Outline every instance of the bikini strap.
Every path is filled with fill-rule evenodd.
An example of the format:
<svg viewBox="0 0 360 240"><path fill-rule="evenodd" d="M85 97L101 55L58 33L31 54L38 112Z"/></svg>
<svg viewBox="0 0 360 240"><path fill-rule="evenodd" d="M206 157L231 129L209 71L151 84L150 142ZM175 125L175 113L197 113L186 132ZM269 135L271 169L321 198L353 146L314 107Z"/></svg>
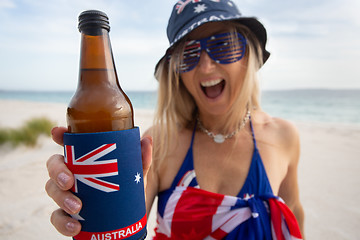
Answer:
<svg viewBox="0 0 360 240"><path fill-rule="evenodd" d="M249 119L251 130L254 144L254 148L257 149L257 145L254 132L253 125L251 120L251 116L250 115Z"/></svg>
<svg viewBox="0 0 360 240"><path fill-rule="evenodd" d="M194 140L195 134L197 127L197 120L195 120L195 124L192 135L191 143L190 147L192 148Z"/></svg>

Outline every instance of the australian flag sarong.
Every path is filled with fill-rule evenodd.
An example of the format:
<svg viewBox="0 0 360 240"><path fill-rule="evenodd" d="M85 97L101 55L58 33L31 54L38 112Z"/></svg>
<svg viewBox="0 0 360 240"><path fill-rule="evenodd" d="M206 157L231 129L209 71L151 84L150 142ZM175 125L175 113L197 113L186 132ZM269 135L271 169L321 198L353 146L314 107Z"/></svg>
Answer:
<svg viewBox="0 0 360 240"><path fill-rule="evenodd" d="M248 194L242 198L213 193L193 187L177 187L168 200L162 217L158 214L155 240L174 239L180 239L184 240L189 239L195 240L200 239L212 240L219 239L240 239L255 240L264 239L287 240L298 240L302 238L296 218L291 211L280 198L273 195L256 196Z"/></svg>

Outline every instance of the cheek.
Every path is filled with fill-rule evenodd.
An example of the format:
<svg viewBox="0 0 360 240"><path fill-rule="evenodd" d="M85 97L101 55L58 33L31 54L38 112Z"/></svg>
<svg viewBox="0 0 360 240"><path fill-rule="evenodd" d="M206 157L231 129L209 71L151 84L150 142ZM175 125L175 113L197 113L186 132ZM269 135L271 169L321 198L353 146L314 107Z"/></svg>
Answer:
<svg viewBox="0 0 360 240"><path fill-rule="evenodd" d="M195 90L195 88L194 81L193 81L190 73L182 73L184 74L180 74L180 80L183 84L189 93L193 96L194 96Z"/></svg>

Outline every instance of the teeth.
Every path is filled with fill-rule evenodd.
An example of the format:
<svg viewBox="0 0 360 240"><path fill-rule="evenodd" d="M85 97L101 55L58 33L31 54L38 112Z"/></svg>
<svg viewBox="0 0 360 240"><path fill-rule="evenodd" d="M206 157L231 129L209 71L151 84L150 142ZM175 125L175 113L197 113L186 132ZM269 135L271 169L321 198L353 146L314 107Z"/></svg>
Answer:
<svg viewBox="0 0 360 240"><path fill-rule="evenodd" d="M214 86L218 84L223 80L221 79L216 79L218 80L214 80L203 82L201 82L201 86L204 87L210 87Z"/></svg>

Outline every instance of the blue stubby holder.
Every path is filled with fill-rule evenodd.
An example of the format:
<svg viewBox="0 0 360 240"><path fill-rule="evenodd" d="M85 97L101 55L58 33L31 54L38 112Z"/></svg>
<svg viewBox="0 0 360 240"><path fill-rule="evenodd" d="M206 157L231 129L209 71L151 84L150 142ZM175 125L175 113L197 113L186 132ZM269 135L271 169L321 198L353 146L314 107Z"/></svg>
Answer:
<svg viewBox="0 0 360 240"><path fill-rule="evenodd" d="M83 206L79 214L72 217L78 219L82 226L82 231L73 239L80 240L101 240L126 239L133 240L144 239L146 236L146 211L144 193L144 184L141 154L140 135L139 128L137 127L131 129L119 131L95 133L64 133L64 141L65 163L75 176L75 184L71 191L82 200Z"/></svg>

